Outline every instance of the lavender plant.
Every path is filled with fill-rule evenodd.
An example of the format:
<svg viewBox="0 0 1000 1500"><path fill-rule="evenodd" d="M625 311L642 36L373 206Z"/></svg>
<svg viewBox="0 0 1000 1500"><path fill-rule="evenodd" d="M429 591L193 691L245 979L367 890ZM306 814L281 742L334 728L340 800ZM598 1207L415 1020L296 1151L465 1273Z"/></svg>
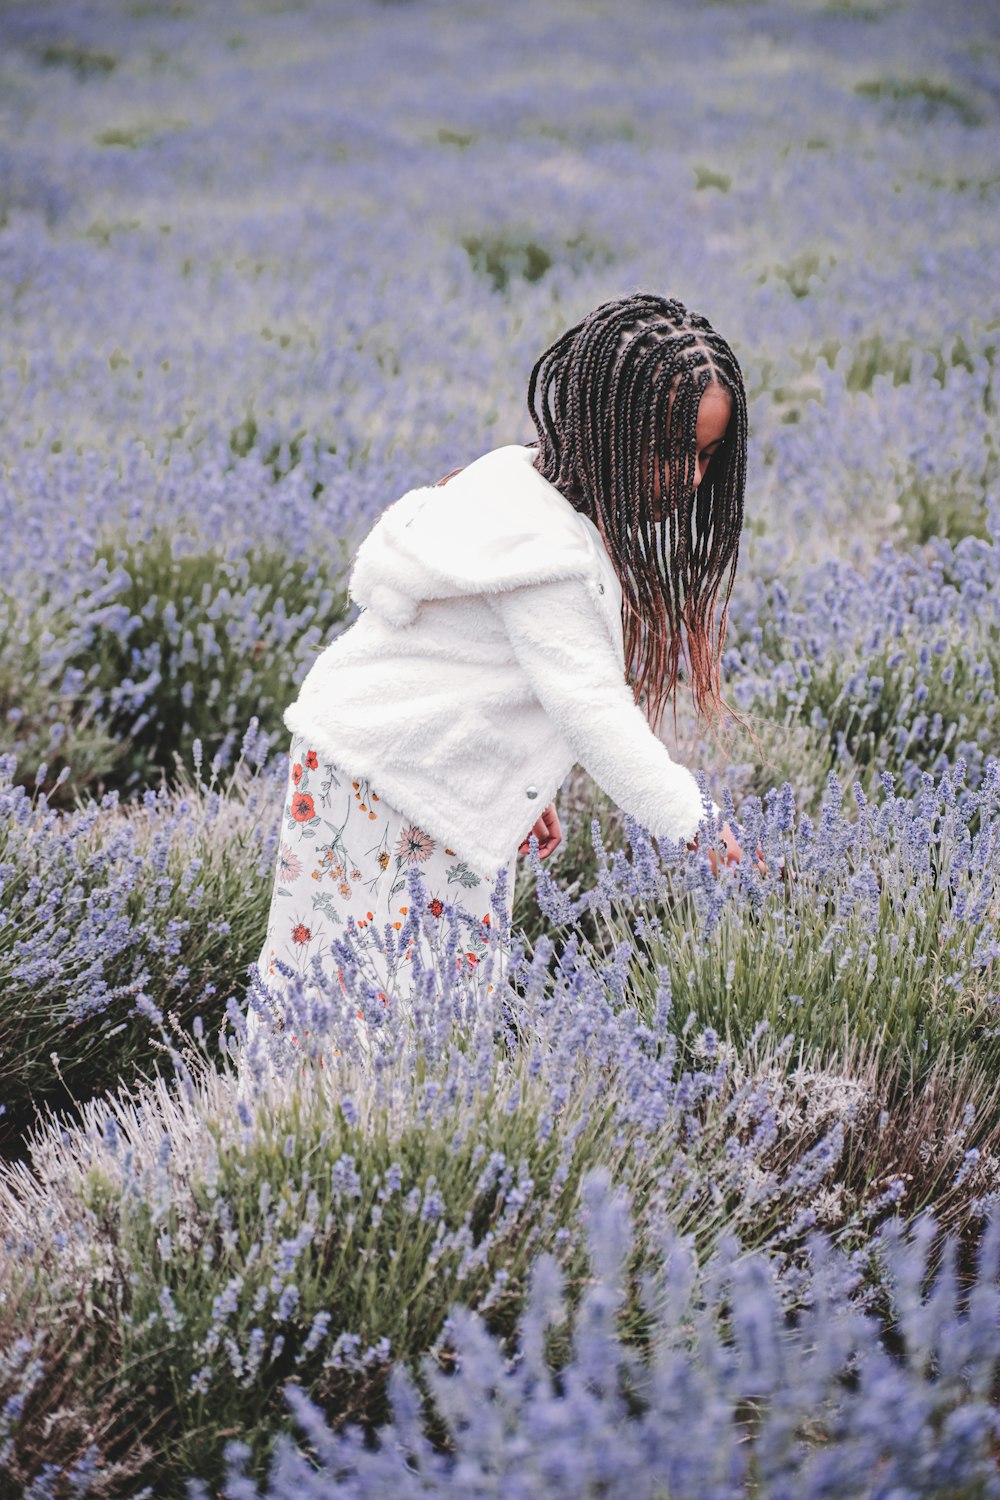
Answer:
<svg viewBox="0 0 1000 1500"><path fill-rule="evenodd" d="M791 1042L769 1081L774 1117L786 1121L810 1099L803 1123L837 1120L845 1135L837 1168L815 1205L819 1222L840 1228L852 1221L869 1227L868 1206L888 1190L909 1215L928 1207L970 1247L978 1234L983 1210L1000 1192L1000 1089L995 1060L996 1006L991 984L995 878L984 872L985 905L972 923L981 951L950 986L924 972L956 927L948 911L954 892L931 898L942 883L936 847L942 828L933 817L906 835L917 840L929 831L928 891L900 880L887 920L889 954L878 954L891 995L912 996L913 1016L919 1016L922 996L938 1018L941 1036L913 1050L896 1045L898 1008L879 1026L877 971L868 990L842 957L859 933L839 920L846 910L857 921L858 862L867 859L878 872L893 866L893 849L854 825L858 810L837 812L837 790L827 787L830 824L795 823L775 835L774 804L763 814L773 827L768 844L773 871L785 860L792 879L738 881L720 891L693 862L677 867L672 851L660 850L580 772L560 797L567 848L545 864L527 859L519 877L513 918L530 951L548 933L568 964L581 952L585 964L608 971L609 990L648 1015L661 998L653 998L654 974L670 976L672 1031L691 1067L703 1067L707 1057L725 1058L739 1079L748 1071L765 1086L752 1036L759 1033ZM844 994L816 976L812 1011L794 975L818 962L811 940L830 948L849 980L845 998L859 1007L859 1019L841 1027L830 1009ZM900 938L912 942L899 920L931 923L911 968L896 984ZM789 953L771 967L761 962L773 924L785 934ZM804 875L791 850L802 833L813 844L812 873ZM836 826L843 832L824 861L816 842ZM981 818L974 798L960 817L972 829ZM940 1011L941 996L955 997L951 1019ZM919 818L926 818L934 800L924 797ZM761 1004L744 1005L745 985ZM785 816L792 806L787 787L783 793ZM959 915L970 909L959 895Z"/></svg>
<svg viewBox="0 0 1000 1500"><path fill-rule="evenodd" d="M65 814L49 808L45 793L16 783L13 757L0 758L0 868L5 916L0 938L0 1148L12 1153L37 1108L89 1099L155 1062L153 1021L169 1013L181 1028L217 1025L230 995L244 993L246 967L256 956L272 887L279 778L267 770L256 724L251 723L235 765L223 784L217 763L202 782L198 746L195 783L181 764L178 790L147 790L138 804L122 809L115 791Z"/></svg>
<svg viewBox="0 0 1000 1500"><path fill-rule="evenodd" d="M64 643L52 647L59 634L51 629L43 614L18 595L5 591L0 594L0 718L3 724L6 753L17 757L12 747L17 747L36 773L46 755L62 759L49 782L49 792L56 804L66 794L55 784L63 767L74 768L80 785L90 785L121 759L120 747L107 723L95 722L93 702L88 709L78 703L64 669ZM33 780L25 768L22 779Z"/></svg>
<svg viewBox="0 0 1000 1500"><path fill-rule="evenodd" d="M993 507L988 540L966 537L956 544L941 536L923 556L908 556L886 547L877 565L862 573L831 562L808 573L796 585L795 601L778 579L743 604L741 638L726 653L735 704L777 722L782 733L805 736L815 752L807 762L817 788L831 769L846 779L859 777L870 794L886 771L898 775L905 787L917 787L923 772L939 773L961 757L974 786L996 741L1000 624L1000 511Z"/></svg>
<svg viewBox="0 0 1000 1500"><path fill-rule="evenodd" d="M964 1305L948 1266L925 1293L925 1250L934 1224L925 1220L910 1238L893 1221L874 1246L894 1305L901 1350L889 1353L879 1321L855 1303L859 1268L818 1234L811 1237L809 1302L790 1326L766 1256L742 1256L734 1239L701 1267L680 1234L665 1234L661 1271L643 1286L654 1329L648 1361L617 1338L632 1230L625 1204L598 1170L583 1183L591 1279L576 1312L571 1356L555 1373L548 1357L548 1335L568 1317L564 1281L554 1256L538 1257L512 1357L467 1308L455 1307L448 1320L455 1369L444 1373L429 1359L417 1381L400 1368L390 1379L392 1417L370 1446L356 1427L338 1432L304 1391L290 1383L284 1394L302 1436L297 1443L282 1435L265 1481L254 1483L246 1441L227 1445L227 1487L252 1499L338 1495L374 1500L394 1494L590 1497L781 1497L814 1494L850 1500L886 1495L989 1497L1000 1493L994 1455L1000 1420L989 1399L1000 1374L994 1330L1000 1314L1000 1223L995 1216L983 1241L975 1287ZM436 1442L429 1437L422 1397L426 1389L444 1432ZM192 1480L190 1500L208 1500L210 1488Z"/></svg>
<svg viewBox="0 0 1000 1500"><path fill-rule="evenodd" d="M195 739L227 765L249 719L255 716L268 745L285 736L280 713L318 648L342 628L347 612L342 545L330 548L330 557L290 558L274 549L233 546L204 551L195 540L160 530L144 538L98 546L91 573L72 600L41 598L42 619L49 607L52 642L45 653L46 691L27 704L18 702L13 750L20 758L22 780L35 778L40 758L49 770L42 784L53 794L58 774L82 747L84 751L76 787L134 791L174 768L175 759ZM26 652L12 653L5 669L11 676L10 699L18 697L13 681L30 682L40 658L36 628L27 631ZM103 757L86 753L96 735Z"/></svg>
<svg viewBox="0 0 1000 1500"><path fill-rule="evenodd" d="M655 972L668 967L678 1018L689 1015L738 1042L763 1021L782 1035L787 1029L817 1045L835 1046L840 1038L877 1041L888 1058L898 1052L907 1074L919 1078L944 1048L956 1057L971 1049L985 1073L996 1067L998 1033L993 978L997 956L996 897L998 874L998 762L989 758L979 788L968 791L962 762L936 779L926 774L917 796L897 795L886 772L880 796L870 802L856 783L854 816L845 814L841 785L831 776L818 820L795 817L791 787L744 805L744 846L762 849L767 875L749 858L720 881L712 876L704 853L688 858L671 849L659 860L643 830L628 822L632 860L620 850L604 860L595 889L572 901L544 871L539 873L538 900L549 923L571 931L581 910L599 911L605 935L598 946L608 964L608 986L648 1016L655 1006Z"/></svg>
<svg viewBox="0 0 1000 1500"><path fill-rule="evenodd" d="M30 1162L0 1171L6 1290L0 1308L11 1337L38 1328L77 1330L82 1306L107 1329L116 1358L49 1368L45 1385L71 1385L75 1401L113 1412L137 1379L149 1395L150 1471L157 1493L171 1493L184 1470L206 1474L221 1435L236 1423L263 1459L283 1422L279 1386L293 1376L336 1418L382 1419L388 1371L432 1351L447 1362L442 1340L449 1301L477 1308L495 1334L510 1337L534 1259L552 1251L577 1289L585 1276L578 1222L582 1175L602 1164L630 1194L640 1231L622 1334L640 1348L649 1342L648 1314L638 1298L639 1274L657 1263L657 1237L668 1222L681 1228L700 1257L709 1257L729 1230L784 1256L816 1219L813 1200L834 1174L845 1136L836 1108L823 1115L789 1089L780 1129L773 1126L773 1097L761 1081L779 1070L786 1047L761 1045L757 1067L739 1078L721 1057L690 1069L670 1032L667 984L652 1026L610 1002L603 976L567 960L553 981L543 954L511 956L525 993L507 988L500 1012L489 988L497 954L510 939L499 919L489 962L465 978L434 954L406 1008L382 1004L368 975L371 930L338 940L345 987L295 982L284 997L286 1030L246 1040L242 1016L235 1010L239 1071L218 1070L191 1047L179 1060L179 1079L88 1102L81 1126L48 1125L30 1140ZM454 915L422 930L419 871L411 872L411 929L447 949L460 940ZM885 1195L850 1227L867 1228L892 1202ZM17 1453L28 1453L46 1409L35 1402L36 1424ZM117 1459L120 1428L106 1449Z"/></svg>

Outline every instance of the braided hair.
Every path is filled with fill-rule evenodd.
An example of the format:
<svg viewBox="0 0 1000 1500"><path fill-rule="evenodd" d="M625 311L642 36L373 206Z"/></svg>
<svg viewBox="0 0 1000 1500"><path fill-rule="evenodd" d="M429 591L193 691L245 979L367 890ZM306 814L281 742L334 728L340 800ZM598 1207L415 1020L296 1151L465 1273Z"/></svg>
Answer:
<svg viewBox="0 0 1000 1500"><path fill-rule="evenodd" d="M668 700L676 710L678 671L683 660L698 713L713 723L729 708L722 698L719 669L743 517L747 438L746 398L741 370L730 347L705 319L675 300L639 292L601 305L547 348L534 365L529 381L528 406L539 437L534 467L599 527L622 585L626 658L637 703L645 694L647 719L658 728ZM731 397L731 413L724 437L695 491L696 427L700 398L710 384L721 386ZM664 496L659 521L652 520L655 495ZM716 622L716 605L724 589L721 614Z"/></svg>

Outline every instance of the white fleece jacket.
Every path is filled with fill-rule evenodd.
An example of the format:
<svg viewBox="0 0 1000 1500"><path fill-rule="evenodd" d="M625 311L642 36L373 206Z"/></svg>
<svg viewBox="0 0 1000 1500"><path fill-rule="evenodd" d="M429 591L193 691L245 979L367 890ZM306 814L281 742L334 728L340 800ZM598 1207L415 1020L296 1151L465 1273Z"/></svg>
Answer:
<svg viewBox="0 0 1000 1500"><path fill-rule="evenodd" d="M534 448L511 444L483 455L444 485L413 489L385 511L355 553L349 595L363 608L355 623L321 652L284 716L286 725L354 776L366 776L389 803L490 878L507 863L577 762L582 765L613 800L658 837L692 839L704 814L695 776L676 762L650 728L625 679L621 587L598 529L533 468Z"/></svg>

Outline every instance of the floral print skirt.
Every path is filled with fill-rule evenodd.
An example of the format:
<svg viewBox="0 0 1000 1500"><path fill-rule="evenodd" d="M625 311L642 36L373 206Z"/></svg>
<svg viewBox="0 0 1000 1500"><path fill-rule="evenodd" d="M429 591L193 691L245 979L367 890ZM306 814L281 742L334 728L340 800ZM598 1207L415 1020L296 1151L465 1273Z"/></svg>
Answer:
<svg viewBox="0 0 1000 1500"><path fill-rule="evenodd" d="M339 974L330 939L342 934L350 915L360 932L370 927L382 934L387 923L399 933L408 912L407 872L418 864L431 916L441 917L446 903L463 909L461 961L473 966L487 952L493 882L472 870L458 851L444 845L388 804L370 781L339 768L297 734L292 739L276 872L265 941L258 962L259 975L273 997L279 994L284 977L277 964L307 977L317 964L334 980ZM409 951L401 957L392 988L397 995L406 993L406 966L412 956ZM377 973L389 989L385 955L372 943L368 951ZM512 912L516 849L507 867L507 916ZM264 1023L253 1005L248 1014L248 1035Z"/></svg>

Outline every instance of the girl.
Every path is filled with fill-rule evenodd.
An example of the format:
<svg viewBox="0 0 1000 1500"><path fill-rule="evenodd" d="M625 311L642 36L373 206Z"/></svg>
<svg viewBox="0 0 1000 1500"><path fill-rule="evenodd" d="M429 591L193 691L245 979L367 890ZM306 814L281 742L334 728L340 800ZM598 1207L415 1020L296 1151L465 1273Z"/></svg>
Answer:
<svg viewBox="0 0 1000 1500"><path fill-rule="evenodd" d="M475 964L485 950L494 888L510 917L516 858L536 835L541 858L549 857L562 839L553 797L575 762L655 836L694 842L705 809L693 773L673 761L656 733L684 661L697 710L710 721L721 715L719 664L742 524L747 434L746 403L741 371L729 346L704 319L673 299L639 293L603 304L544 351L531 372L527 399L538 442L500 447L435 484L411 490L383 513L355 554L348 590L362 613L316 660L284 718L292 738L281 846L260 975L273 992L284 973L334 967L330 941L349 916L390 940L379 971L385 993L405 993L408 953L395 957L393 938L408 917L407 869L419 864L431 918L456 905L467 934L457 962ZM726 824L721 836L727 863L741 858L737 842Z"/></svg>

